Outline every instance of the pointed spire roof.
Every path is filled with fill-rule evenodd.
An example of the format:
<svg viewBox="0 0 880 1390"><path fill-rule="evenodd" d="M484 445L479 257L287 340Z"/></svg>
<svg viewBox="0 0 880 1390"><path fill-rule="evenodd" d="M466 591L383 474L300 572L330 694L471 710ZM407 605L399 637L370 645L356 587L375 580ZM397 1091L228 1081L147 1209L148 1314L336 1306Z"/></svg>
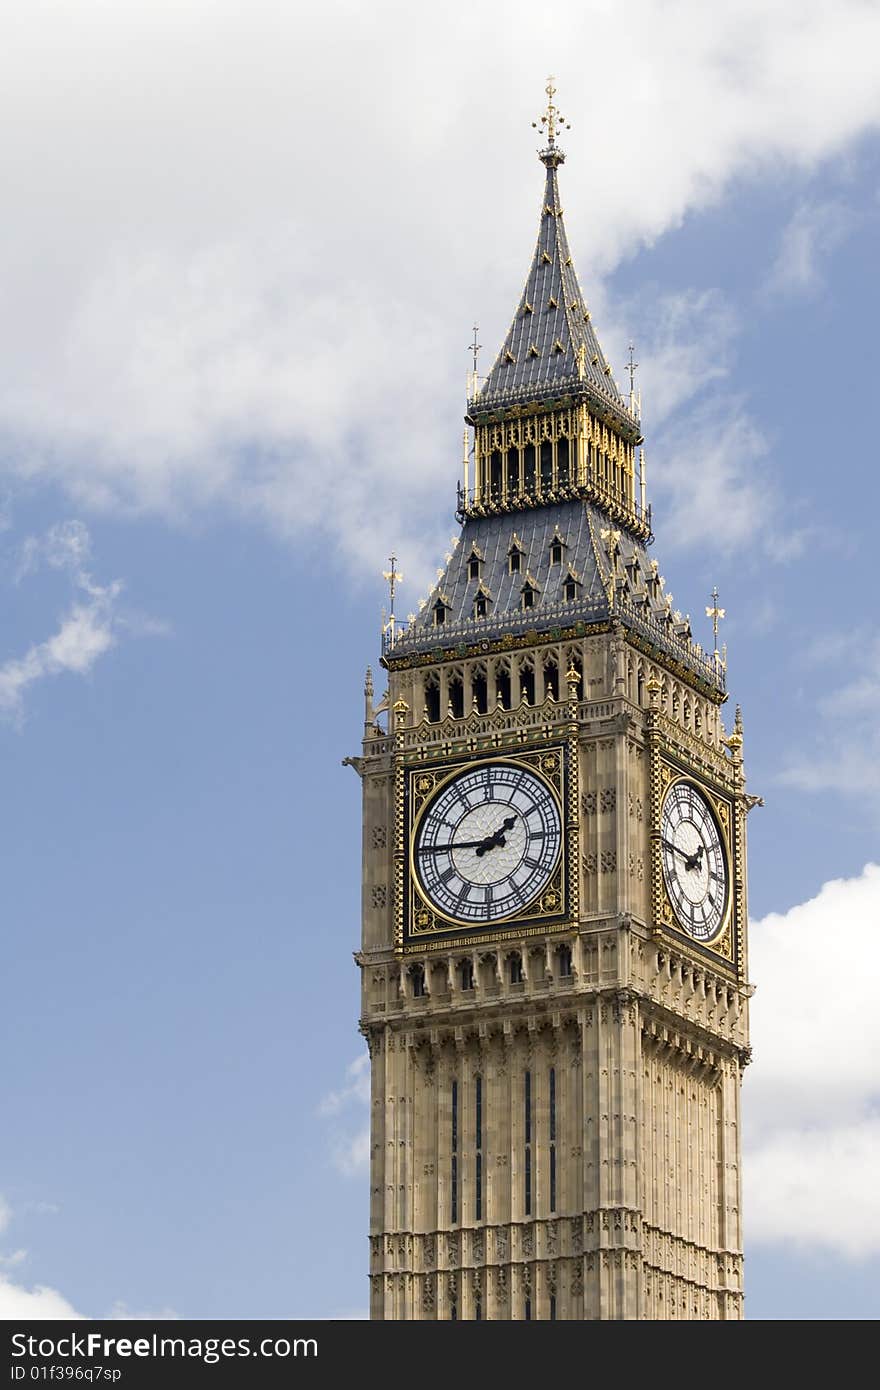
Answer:
<svg viewBox="0 0 880 1390"><path fill-rule="evenodd" d="M548 146L538 153L546 174L537 240L525 287L503 345L484 383L469 404L469 419L516 405L559 399L562 395L591 400L602 414L611 414L624 433L634 437L640 434L638 422L617 386L593 326L589 307L578 280L565 228L558 182L558 169L565 157L554 138L561 119L552 101L553 87L548 85L550 104L542 121L548 136Z"/></svg>

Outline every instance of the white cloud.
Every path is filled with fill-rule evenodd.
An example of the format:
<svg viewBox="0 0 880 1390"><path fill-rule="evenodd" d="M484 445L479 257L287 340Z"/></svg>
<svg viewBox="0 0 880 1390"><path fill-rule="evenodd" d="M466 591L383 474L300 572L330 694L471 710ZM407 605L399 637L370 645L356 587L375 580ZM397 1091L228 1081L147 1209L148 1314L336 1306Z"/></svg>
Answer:
<svg viewBox="0 0 880 1390"><path fill-rule="evenodd" d="M816 289L821 282L821 260L841 244L853 226L853 214L840 202L827 200L818 202L803 201L799 204L782 234L779 253L770 273L768 288L785 293L803 293Z"/></svg>
<svg viewBox="0 0 880 1390"><path fill-rule="evenodd" d="M29 687L39 680L64 673L87 674L98 659L115 644L112 604L118 592L116 585L85 604L76 603L53 635L44 642L31 646L23 657L7 660L0 668L0 716L19 720L22 714L24 695Z"/></svg>
<svg viewBox="0 0 880 1390"><path fill-rule="evenodd" d="M0 664L0 717L20 722L23 714L25 694L32 685L48 677L63 674L87 675L103 655L116 645L121 634L132 636L165 635L170 630L166 623L135 612L120 612L119 601L123 586L119 579L103 586L93 578L87 567L91 554L91 538L87 527L79 519L70 519L52 525L44 535L27 537L21 544L15 576L16 583L31 575L44 564L52 569L66 572L74 589L82 596L72 603L55 633L45 640L34 644L20 657L13 657Z"/></svg>
<svg viewBox="0 0 880 1390"><path fill-rule="evenodd" d="M370 1131L367 1123L355 1134L335 1145L333 1151L334 1166L345 1176L356 1176L368 1170L370 1155Z"/></svg>
<svg viewBox="0 0 880 1390"><path fill-rule="evenodd" d="M336 1169L346 1176L356 1176L369 1167L370 1147L369 1122L358 1122L354 1129L352 1116L370 1105L370 1059L366 1052L353 1061L346 1070L346 1082L340 1090L328 1092L319 1105L319 1113L324 1116L346 1116L346 1123L344 1132L337 1125L332 1140L332 1160Z"/></svg>
<svg viewBox="0 0 880 1390"><path fill-rule="evenodd" d="M758 986L750 1015L755 1062L746 1074L744 1089L744 1208L750 1242L814 1245L852 1256L880 1253L880 1203L874 1178L880 1167L880 1084L875 1061L880 1052L880 1016L875 1005L880 982L880 866L870 864L857 879L828 881L814 898L781 914L772 914L752 924L750 973Z"/></svg>
<svg viewBox="0 0 880 1390"><path fill-rule="evenodd" d="M365 1104L369 1104L370 1094L370 1076L369 1055L365 1053L350 1064L346 1071L346 1084L338 1091L332 1091L323 1097L319 1109L319 1114L328 1115L337 1113L353 1101Z"/></svg>
<svg viewBox="0 0 880 1390"><path fill-rule="evenodd" d="M30 1289L14 1283L0 1272L0 1320L80 1320L84 1316L77 1312L65 1297L56 1290L40 1284Z"/></svg>
<svg viewBox="0 0 880 1390"><path fill-rule="evenodd" d="M854 1258L880 1254L880 1190L876 1181L880 1156L880 1118L867 1116L861 1123L833 1128L805 1128L775 1133L746 1155L746 1184L745 1213L747 1238L759 1243L818 1248Z"/></svg>
<svg viewBox="0 0 880 1390"><path fill-rule="evenodd" d="M75 1319L81 1316L62 1295L50 1287L39 1285L29 1289L13 1282L0 1268L0 1320L16 1319L20 1320ZM14 1213L8 1201L0 1193L0 1234L5 1233L12 1221ZM19 1249L7 1254L0 1254L0 1264L10 1268L22 1263L26 1257L26 1251Z"/></svg>
<svg viewBox="0 0 880 1390"><path fill-rule="evenodd" d="M708 537L715 553L764 554L770 540L777 501L770 469L758 470L754 465L767 455L768 445L741 401L715 398L693 408L662 431L649 464L649 482L654 477L655 521L662 524L664 539L670 547L689 548L706 543Z"/></svg>
<svg viewBox="0 0 880 1390"><path fill-rule="evenodd" d="M778 779L785 784L812 792L830 790L846 796L862 796L875 806L880 800L880 736L875 713L880 703L880 635L842 634L820 645L816 644L807 654L809 663L814 669L810 687L816 691L815 704L819 730L806 754L800 752L791 758ZM822 677L843 667L850 669L851 678L834 688Z"/></svg>
<svg viewBox="0 0 880 1390"><path fill-rule="evenodd" d="M307 13L266 0L164 0L147 7L33 0L4 34L0 96L2 128L16 133L0 147L0 176L7 194L0 345L6 366L0 394L0 451L10 478L58 480L83 507L156 512L175 521L197 510L232 509L294 536L324 529L348 554L376 564L377 535L405 543L435 526L437 482L452 488L469 326L476 312L487 354L501 341L534 233L540 178L528 125L540 105L543 73L560 59L559 98L573 124L563 188L574 248L589 297L610 266L720 196L733 178L811 165L838 153L880 119L874 55L880 42L880 11L857 0L699 3L559 3L542 33L530 8L500 0L435 12L385 0L368 8L337 0ZM628 54L625 95L612 54Z"/></svg>
<svg viewBox="0 0 880 1390"><path fill-rule="evenodd" d="M123 1301L117 1301L113 1306L108 1316L110 1320L136 1320L153 1321L176 1320L180 1317L173 1309L165 1307L157 1311L134 1311Z"/></svg>

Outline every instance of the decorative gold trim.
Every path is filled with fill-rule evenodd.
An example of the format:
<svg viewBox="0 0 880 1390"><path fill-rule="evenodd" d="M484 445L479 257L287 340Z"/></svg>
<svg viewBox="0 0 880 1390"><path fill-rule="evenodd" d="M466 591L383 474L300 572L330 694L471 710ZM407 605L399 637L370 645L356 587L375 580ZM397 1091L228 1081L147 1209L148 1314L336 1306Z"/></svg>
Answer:
<svg viewBox="0 0 880 1390"><path fill-rule="evenodd" d="M723 916L718 928L710 938L695 937L682 922L668 894L661 850L660 857L660 867L666 904L672 915L672 925L699 945L718 949L717 943L727 934L734 898L734 879L730 835L730 804L724 801L692 775L679 775L667 764L661 764L661 780L666 780L659 811L661 827L665 805L674 788L681 784L692 786L705 801L716 824L725 857L725 867L727 875L726 898Z"/></svg>
<svg viewBox="0 0 880 1390"><path fill-rule="evenodd" d="M558 931L558 918L571 914L575 875L570 866L577 863L577 776L570 771L576 760L576 723L566 743L528 749L521 747L477 758L468 750L428 766L399 758L400 808L394 861L400 868L398 929L395 934L398 953L411 947L417 937L417 949L424 949L425 940L442 933L444 943L449 945L449 932L455 931L473 943L536 932ZM561 830L559 855L541 894L518 912L483 924L463 922L440 911L422 891L415 865L414 850L420 825L428 807L445 786L465 772L492 764L522 766L544 783L557 805ZM501 930L516 923L534 923L532 928L522 925L508 933ZM406 782L408 778L409 805L406 813Z"/></svg>
<svg viewBox="0 0 880 1390"><path fill-rule="evenodd" d="M646 742L648 746L650 818L649 858L651 871L651 934L679 950L685 943L689 951L726 962L738 974L742 971L744 920L741 881L741 846L731 828L738 816L734 791L702 764L698 769L687 756L687 751L666 737L667 720L658 707L659 690L649 689L652 704L646 718ZM717 823L727 861L728 885L724 920L716 933L709 941L701 941L690 934L678 920L666 889L662 860L661 835L663 806L672 786L681 781L690 783L704 796Z"/></svg>

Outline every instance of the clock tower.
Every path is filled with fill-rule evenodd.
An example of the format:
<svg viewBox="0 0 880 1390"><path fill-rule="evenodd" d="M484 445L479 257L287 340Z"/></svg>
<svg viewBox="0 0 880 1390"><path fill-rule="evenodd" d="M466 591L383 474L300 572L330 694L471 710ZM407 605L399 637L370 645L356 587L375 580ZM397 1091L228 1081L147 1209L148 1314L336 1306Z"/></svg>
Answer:
<svg viewBox="0 0 880 1390"><path fill-rule="evenodd" d="M740 712L724 731L725 664L695 641L687 618L676 612L654 559L638 404L619 390L601 348L568 246L559 189L559 115L550 85L541 159L545 172L537 244L510 329L486 379L471 378L464 482L459 488L460 537L418 618L386 628L381 659L390 686L377 706L368 672L362 757L354 759L363 788L362 1029L371 1055L370 1294L373 1319L735 1319L743 1316L739 1081L748 1058L745 793Z"/></svg>

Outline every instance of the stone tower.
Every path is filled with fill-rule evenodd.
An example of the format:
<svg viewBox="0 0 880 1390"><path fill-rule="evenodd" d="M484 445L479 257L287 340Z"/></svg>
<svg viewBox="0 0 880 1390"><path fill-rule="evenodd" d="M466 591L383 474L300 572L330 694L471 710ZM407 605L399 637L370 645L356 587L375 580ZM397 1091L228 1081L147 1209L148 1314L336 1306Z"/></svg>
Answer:
<svg viewBox="0 0 880 1390"><path fill-rule="evenodd" d="M743 1316L739 1081L749 1055L747 1018L745 792L739 712L728 736L720 715L726 698L724 662L695 643L647 550L652 541L636 401L620 393L597 338L568 246L559 194L558 112L548 87L544 185L536 250L512 325L487 378L473 378L466 418L473 440L473 472L459 489L460 536L451 559L417 619L386 630L382 655L389 695L377 706L368 672L362 758L354 759L363 787L362 1029L371 1054L370 1282L373 1319L729 1319Z"/></svg>

